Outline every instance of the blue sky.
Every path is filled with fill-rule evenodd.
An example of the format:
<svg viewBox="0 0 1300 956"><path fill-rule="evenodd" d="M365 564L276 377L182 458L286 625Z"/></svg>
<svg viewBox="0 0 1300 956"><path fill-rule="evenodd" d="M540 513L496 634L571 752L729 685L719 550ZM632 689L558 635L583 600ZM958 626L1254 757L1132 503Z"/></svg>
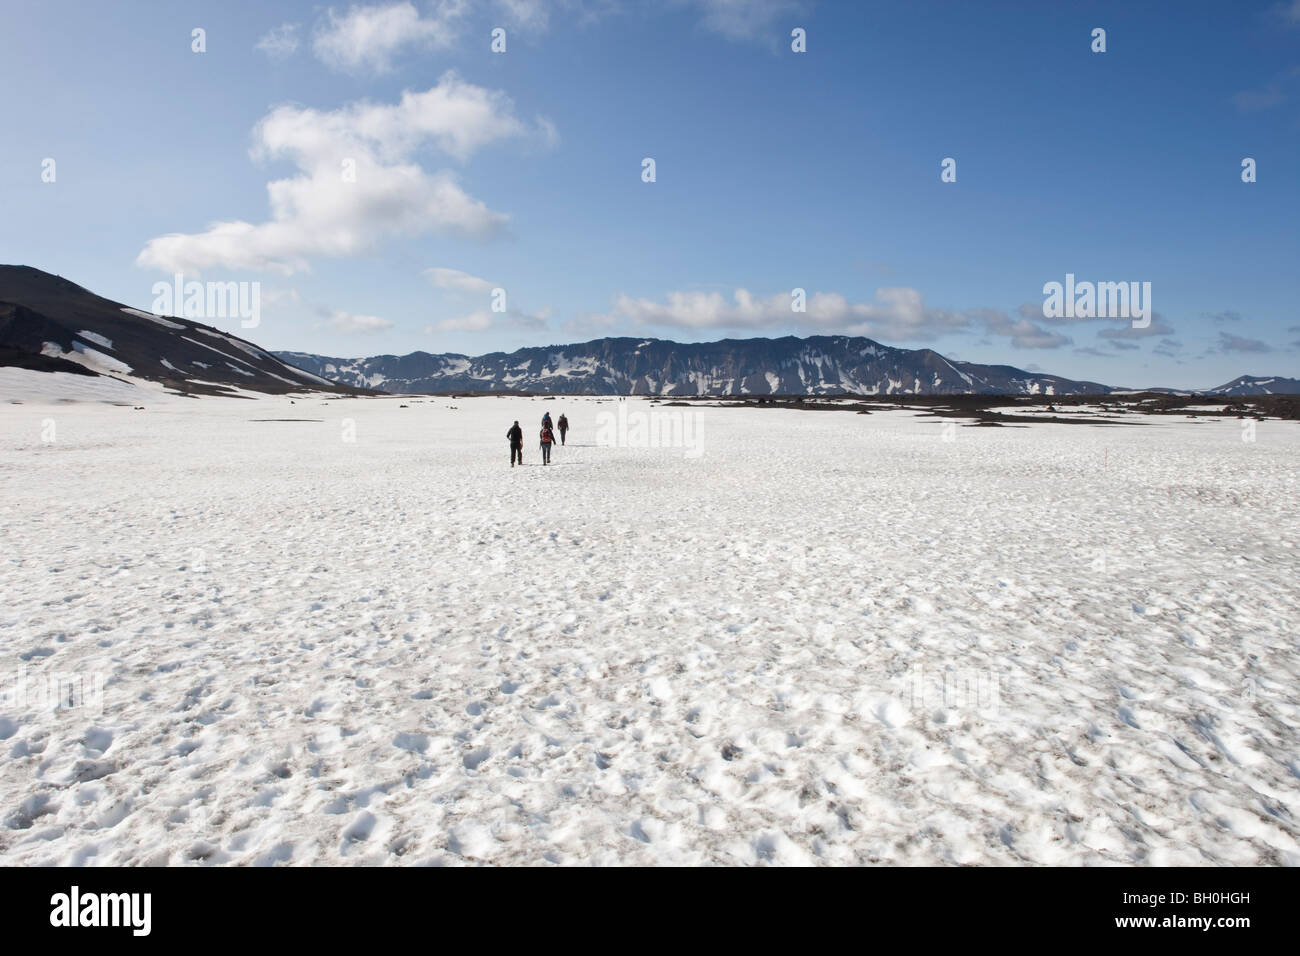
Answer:
<svg viewBox="0 0 1300 956"><path fill-rule="evenodd" d="M238 319L207 318L268 347L349 357L426 350L480 353L618 334L684 340L846 332L973 361L1002 363L1113 384L1211 387L1239 374L1300 374L1300 3L867 3L770 0L409 0L330 4L236 2L8 3L1 32L0 261L39 266L134 307L150 308L154 283L167 277L261 283L261 325L241 332ZM1043 286L1070 273L1080 281L1149 281L1155 316L1147 330L1122 320L1044 319ZM1241 182L1242 158L1257 161L1257 182ZM807 53L791 51L792 29L806 30ZM941 160L956 159L956 182L941 182ZM790 310L792 289L806 290L807 312ZM1091 51L1095 27L1106 29L1106 52ZM642 182L643 158L655 159L656 182ZM505 29L506 52L490 50L495 27ZM496 288L505 290L506 312L491 311ZM54 182L42 181L44 159L55 160ZM193 51L193 29L204 30L205 52Z"/></svg>

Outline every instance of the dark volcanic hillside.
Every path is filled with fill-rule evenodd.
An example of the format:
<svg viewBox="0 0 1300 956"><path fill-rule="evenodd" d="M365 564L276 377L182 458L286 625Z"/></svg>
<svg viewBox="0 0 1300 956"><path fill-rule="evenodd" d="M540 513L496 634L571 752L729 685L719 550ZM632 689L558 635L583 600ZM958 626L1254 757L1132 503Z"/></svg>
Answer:
<svg viewBox="0 0 1300 956"><path fill-rule="evenodd" d="M406 355L343 360L296 352L278 352L279 357L337 382L394 392L488 391L512 389L545 393L691 395L791 394L1104 394L1113 390L1107 386L1028 372L1008 366L993 366L951 361L930 349L896 349L859 336L792 337L683 344L659 339L605 338L579 344L528 348L476 357L418 352Z"/></svg>
<svg viewBox="0 0 1300 956"><path fill-rule="evenodd" d="M69 281L28 266L0 265L0 366L15 366L42 371L69 371L158 382L184 393L219 394L235 387L269 394L316 389L350 393L355 391L291 366L250 342L192 320L151 315L102 298Z"/></svg>
<svg viewBox="0 0 1300 956"><path fill-rule="evenodd" d="M1264 377L1243 375L1221 386L1210 390L1210 394L1234 396L1267 395L1285 395L1300 394L1300 379L1281 377Z"/></svg>

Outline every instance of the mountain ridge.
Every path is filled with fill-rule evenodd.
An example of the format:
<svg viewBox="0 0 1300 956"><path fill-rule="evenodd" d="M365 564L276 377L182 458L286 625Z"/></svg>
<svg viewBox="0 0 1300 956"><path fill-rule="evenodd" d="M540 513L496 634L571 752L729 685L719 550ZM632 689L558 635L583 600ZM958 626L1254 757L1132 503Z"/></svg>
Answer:
<svg viewBox="0 0 1300 956"><path fill-rule="evenodd" d="M680 395L781 394L1107 394L1115 389L1103 384L1026 371L1009 365L987 365L950 360L934 350L895 348L863 336L830 336L728 339L702 343L681 343L664 339L628 336L606 337L578 343L530 347L475 356L458 353L417 352L349 359L278 350L277 357L327 378L355 386L403 392L526 390L540 393Z"/></svg>

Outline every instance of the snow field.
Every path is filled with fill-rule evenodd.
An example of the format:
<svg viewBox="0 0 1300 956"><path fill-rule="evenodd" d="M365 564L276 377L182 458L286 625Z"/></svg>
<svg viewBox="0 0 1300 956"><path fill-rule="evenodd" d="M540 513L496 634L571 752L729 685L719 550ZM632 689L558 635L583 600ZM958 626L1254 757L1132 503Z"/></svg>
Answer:
<svg viewBox="0 0 1300 956"><path fill-rule="evenodd" d="M617 410L612 399L331 399L173 400L140 410L104 405L0 405L0 558L6 596L0 619L0 864L242 863L1296 864L1300 759L1297 704L1297 423L1265 421L1246 444L1237 421L1152 418L1146 426L961 427L945 442L940 420L907 412L846 413L734 408L667 409L630 399L633 410L698 415L700 449L593 447L597 413ZM103 700L52 710L15 675L36 686L103 680ZM543 410L571 419L570 443L543 469L534 435ZM509 469L505 429L518 417L525 432L525 468ZM43 421L54 419L58 440L42 442Z"/></svg>

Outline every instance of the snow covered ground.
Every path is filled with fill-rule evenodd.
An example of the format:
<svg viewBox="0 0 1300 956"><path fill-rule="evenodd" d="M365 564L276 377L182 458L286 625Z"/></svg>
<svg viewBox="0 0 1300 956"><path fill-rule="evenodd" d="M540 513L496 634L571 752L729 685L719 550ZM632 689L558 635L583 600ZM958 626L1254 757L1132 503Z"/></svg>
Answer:
<svg viewBox="0 0 1300 956"><path fill-rule="evenodd" d="M905 410L857 414L728 408L682 409L590 399L185 399L132 396L145 410L102 404L0 404L0 864L247 863L693 863L1300 864L1300 658L1297 653L1300 424L1262 421L1251 443L1236 419L1151 418L1146 426L952 427ZM623 408L632 424L600 437L634 444L639 413L686 416L691 448L597 447L597 415ZM531 437L544 410L567 413L575 429L547 469L530 440L524 468L509 469L505 429L518 417Z"/></svg>

